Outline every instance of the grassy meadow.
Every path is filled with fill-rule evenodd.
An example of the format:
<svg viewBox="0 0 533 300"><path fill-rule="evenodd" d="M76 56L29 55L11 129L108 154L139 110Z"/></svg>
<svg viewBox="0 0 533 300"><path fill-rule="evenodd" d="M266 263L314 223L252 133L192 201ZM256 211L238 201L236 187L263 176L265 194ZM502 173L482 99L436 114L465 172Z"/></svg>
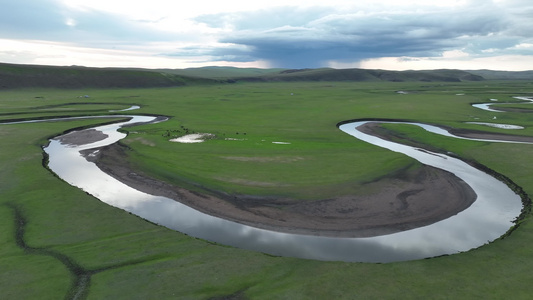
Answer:
<svg viewBox="0 0 533 300"><path fill-rule="evenodd" d="M503 298L526 299L530 298L533 262L533 228L530 216L508 237L464 253L423 260L383 264L328 262L273 256L212 243L169 230L102 203L95 198L57 178L44 167L42 148L49 138L69 130L110 121L89 119L28 124L0 125L0 299L393 299L442 299ZM471 103L512 101L512 96L533 96L533 86L527 81L482 81L478 82L276 82L221 84L143 89L28 89L0 91L0 122L22 119L110 114L111 110L140 105L141 109L125 113L169 116L167 122L124 128L129 134L121 143L128 146L128 159L135 168L156 178L191 188L264 196L285 196L307 201L342 195L368 193L363 184L418 164L407 157L361 142L337 129L337 123L347 120L380 118L409 120L454 127L533 136L533 116L526 105L512 106L525 111L501 113L484 111L471 107ZM482 164L506 176L533 195L533 146L469 141L432 135L412 126L390 124L385 127L416 141ZM193 132L214 134L213 138L198 144L171 143L168 139ZM524 130L507 130L463 123L471 121L523 125Z"/></svg>

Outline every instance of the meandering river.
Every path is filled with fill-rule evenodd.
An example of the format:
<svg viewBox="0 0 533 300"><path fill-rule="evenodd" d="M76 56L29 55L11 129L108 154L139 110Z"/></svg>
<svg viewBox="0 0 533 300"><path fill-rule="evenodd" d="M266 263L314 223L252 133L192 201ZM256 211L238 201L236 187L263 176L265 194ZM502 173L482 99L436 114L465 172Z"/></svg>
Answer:
<svg viewBox="0 0 533 300"><path fill-rule="evenodd" d="M44 150L49 156L49 168L65 181L84 190L107 204L123 209L150 221L192 236L231 246L277 255L322 260L333 260L363 262L387 262L411 260L461 252L476 248L496 239L507 232L521 212L522 206L520 197L500 181L458 159L445 155L392 142L361 132L357 128L369 121L355 121L342 124L339 129L357 139L404 154L425 164L451 172L464 181L476 192L477 199L470 207L451 217L427 226L392 234L365 238L339 238L275 232L237 223L208 215L168 198L146 194L124 184L103 172L93 163L89 162L79 152L83 150L93 149L114 143L127 136L117 131L120 127L138 123L145 123L161 121L157 117L125 115L99 116L100 117L129 117L129 121L115 124L93 127L107 136L104 140L82 145L61 144L60 137L52 140ZM422 128L433 133L458 138L466 138L453 135L443 128L419 123L407 123ZM495 102L473 106L490 111L497 112L489 106ZM64 119L51 119L10 123L21 123L66 120ZM516 97L517 99L533 102L532 98ZM518 143L513 141L489 140L493 142L503 142ZM137 105L121 111L139 109ZM393 123L401 122L379 121Z"/></svg>
<svg viewBox="0 0 533 300"><path fill-rule="evenodd" d="M427 226L388 235L364 238L339 238L283 233L256 228L204 214L187 206L168 198L146 194L129 187L103 172L93 163L89 162L79 154L81 150L91 149L113 143L126 136L116 130L128 124L155 121L154 117L132 116L130 121L117 124L94 127L108 136L105 140L84 145L75 146L63 144L57 139L51 140L49 146L44 149L49 156L49 166L52 171L69 183L82 189L108 204L123 209L150 221L192 236L231 246L277 255L322 260L333 260L363 262L387 262L411 260L461 252L476 248L503 235L513 224L513 220L521 213L522 205L520 197L498 180L458 159L445 155L391 142L360 132L357 128L365 122L352 122L341 125L339 129L363 141L407 155L421 162L453 173L470 185L477 195L477 200L467 209L449 218ZM451 136L446 130L424 124L410 123L435 133Z"/></svg>

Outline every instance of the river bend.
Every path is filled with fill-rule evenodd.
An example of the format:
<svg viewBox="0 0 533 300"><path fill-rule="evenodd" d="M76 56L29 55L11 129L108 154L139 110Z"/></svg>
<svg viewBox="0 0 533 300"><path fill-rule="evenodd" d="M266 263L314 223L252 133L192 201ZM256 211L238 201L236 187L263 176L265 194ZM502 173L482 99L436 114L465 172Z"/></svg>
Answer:
<svg viewBox="0 0 533 300"><path fill-rule="evenodd" d="M80 155L80 151L100 147L114 143L126 135L117 131L120 127L134 123L153 122L156 118L143 116L130 116L131 120L116 124L100 126L93 128L108 136L105 140L78 146L61 144L58 139L53 139L45 150L49 157L49 168L60 177L69 183L80 188L106 203L132 213L150 221L192 236L231 246L277 255L320 260L334 260L360 262L387 262L411 260L461 252L476 248L496 239L507 232L522 209L521 198L498 180L458 159L439 153L435 153L388 141L361 132L356 129L367 121L345 123L339 129L365 142L407 155L425 164L451 172L469 184L477 195L477 200L467 209L449 218L427 226L388 235L363 238L339 238L283 233L256 228L208 215L168 198L146 194L129 187L103 172L93 163L89 162ZM452 136L446 130L424 124L410 123L438 134Z"/></svg>

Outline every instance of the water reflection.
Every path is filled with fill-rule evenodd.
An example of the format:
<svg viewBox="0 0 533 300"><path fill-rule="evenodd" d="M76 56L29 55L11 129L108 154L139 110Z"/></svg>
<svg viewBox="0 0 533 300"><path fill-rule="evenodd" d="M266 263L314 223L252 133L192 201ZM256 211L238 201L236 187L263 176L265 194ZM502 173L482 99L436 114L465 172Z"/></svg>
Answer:
<svg viewBox="0 0 533 300"><path fill-rule="evenodd" d="M132 123L154 121L153 117L135 117L125 123L95 127L109 136L106 140L86 145L71 147L62 144L57 140L52 140L45 150L50 156L49 168L69 183L82 189L108 204L125 210L153 222L192 236L228 245L277 255L322 260L332 260L366 262L386 262L410 260L455 253L478 247L501 236L513 225L512 221L519 215L522 207L520 198L501 182L455 158L390 142L359 132L356 128L363 123L357 122L341 125L340 129L349 134L362 140L412 157L426 164L447 170L461 178L473 188L479 198L469 208L445 220L420 228L383 236L363 238L334 238L275 232L245 225L204 214L173 200L164 197L148 195L123 184L100 170L81 156L79 151L113 143L122 138L123 134L115 131L121 126ZM437 127L432 128L422 124L416 124L429 130L433 130L449 136L450 134Z"/></svg>
<svg viewBox="0 0 533 300"><path fill-rule="evenodd" d="M119 110L111 110L108 112L119 112L128 111L140 109L140 106L136 105L133 105L128 108Z"/></svg>
<svg viewBox="0 0 533 300"><path fill-rule="evenodd" d="M472 106L483 110L494 112L504 112L501 110L499 110L491 108L491 105L497 104L500 105L506 105L519 104L523 104L523 102L513 103L496 103L492 102L494 103L486 103L476 104L472 104ZM533 103L533 99L530 97L520 97L516 96L518 97L512 97L515 99L526 101L528 101L524 103Z"/></svg>

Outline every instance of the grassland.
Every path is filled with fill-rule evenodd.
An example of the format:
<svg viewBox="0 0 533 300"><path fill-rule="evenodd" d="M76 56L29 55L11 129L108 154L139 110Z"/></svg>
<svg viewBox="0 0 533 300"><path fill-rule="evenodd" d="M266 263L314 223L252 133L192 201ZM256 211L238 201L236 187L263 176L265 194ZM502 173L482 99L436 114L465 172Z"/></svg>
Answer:
<svg viewBox="0 0 533 300"><path fill-rule="evenodd" d="M529 215L511 236L465 253L418 261L384 264L373 264L313 261L267 255L211 243L168 230L106 205L55 177L42 166L42 147L50 137L70 129L103 122L96 119L32 124L0 125L0 299L56 299L60 298L117 299L304 299L463 298L526 299L530 296L533 261L533 226ZM14 90L0 92L0 121L25 118L108 114L108 110L140 105L139 114L160 114L172 117L168 122L127 128L129 135L122 143L130 148L129 159L136 168L162 180L192 186L201 186L230 193L295 197L305 202L329 195L361 193L362 184L414 163L409 159L358 141L336 129L337 122L360 118L382 118L412 120L455 127L533 136L533 115L525 112L498 113L496 122L525 126L525 130L513 131L462 123L468 121L492 122L496 113L474 109L470 105L494 98L505 101L512 96L533 94L533 87L527 82L488 82L463 83L303 82L221 84L167 88L62 90L56 89ZM514 145L467 141L435 136L405 125L386 125L390 129L414 138L418 141L480 163L508 177L533 196L533 152L530 145ZM202 144L183 144L167 142L170 136L184 135L186 131L212 133L217 137ZM89 94L89 99L76 97ZM398 95L397 90L410 92ZM272 144L279 141L291 144Z"/></svg>

